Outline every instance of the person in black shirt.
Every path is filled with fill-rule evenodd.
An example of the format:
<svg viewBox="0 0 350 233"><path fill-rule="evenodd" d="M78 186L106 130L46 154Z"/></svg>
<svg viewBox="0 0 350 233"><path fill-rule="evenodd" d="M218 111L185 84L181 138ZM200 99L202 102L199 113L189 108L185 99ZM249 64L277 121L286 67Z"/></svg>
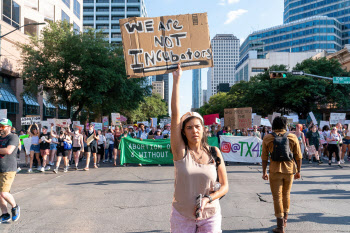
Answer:
<svg viewBox="0 0 350 233"><path fill-rule="evenodd" d="M90 130L86 131L86 135L84 139L84 140L87 144L87 151L86 156L87 154L86 163L86 167L82 170L87 171L89 170L90 158L91 153L92 153L94 161L94 168L98 168L96 162L97 164L97 154L96 156L97 150L97 142L99 139L99 137L94 129L94 125L90 123L89 125L89 129ZM92 139L92 141L89 140Z"/></svg>
<svg viewBox="0 0 350 233"><path fill-rule="evenodd" d="M0 142L0 206L2 213L0 217L0 222L9 222L11 219L11 217L7 210L7 204L10 204L12 207L11 211L12 213L12 221L17 221L20 216L20 207L16 203L14 197L10 194L10 190L13 182L16 175L17 166L16 155L18 148L19 143L19 139L17 135L11 133L12 122L6 118L0 119L0 135L1 133Z"/></svg>
<svg viewBox="0 0 350 233"><path fill-rule="evenodd" d="M43 172L46 170L50 170L50 166L45 167L48 161L47 161L48 159L47 158L50 153L50 147L51 139L50 134L46 131L48 131L48 129L45 125L42 129L42 133L41 133L39 138L40 148L40 152L43 160L42 165L42 169L41 167L40 171Z"/></svg>

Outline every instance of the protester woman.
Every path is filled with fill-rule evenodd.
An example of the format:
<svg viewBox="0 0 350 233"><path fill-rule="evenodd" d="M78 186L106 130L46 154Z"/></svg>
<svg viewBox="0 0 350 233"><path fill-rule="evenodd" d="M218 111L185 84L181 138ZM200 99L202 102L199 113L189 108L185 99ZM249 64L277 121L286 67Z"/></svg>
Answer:
<svg viewBox="0 0 350 233"><path fill-rule="evenodd" d="M323 154L325 159L328 159L329 155L328 148L328 143L327 138L331 137L330 136L330 132L331 133L330 129L328 125L324 125L322 131L323 131L323 135L326 141L326 144L323 144Z"/></svg>
<svg viewBox="0 0 350 233"><path fill-rule="evenodd" d="M118 149L120 142L120 140L119 139L122 134L121 127L117 126L115 127L114 138L115 138L114 145L113 154L114 162L114 166L116 166L116 163L118 155ZM112 162L111 158L110 157L110 162ZM134 135L134 133L132 137L136 136Z"/></svg>
<svg viewBox="0 0 350 233"><path fill-rule="evenodd" d="M106 139L104 135L102 135L102 131L100 130L97 131L98 135L99 139L98 138L97 147L97 166L100 166L100 162L101 158L104 158L104 153L105 149Z"/></svg>
<svg viewBox="0 0 350 233"><path fill-rule="evenodd" d="M220 150L215 147L208 147L204 133L203 118L197 113L187 113L180 118L180 79L182 72L180 65L178 65L178 70L173 73L173 88L171 106L172 111L171 120L171 149L173 154L175 173L175 189L170 222L171 224L171 232L176 233L181 232L221 232L221 223L222 219L219 198L226 194L228 190L227 174L223 160ZM205 196L202 199L200 207L196 205L196 199L200 194ZM217 156L218 160L213 158ZM219 182L217 183L217 177Z"/></svg>
<svg viewBox="0 0 350 233"><path fill-rule="evenodd" d="M222 134L228 136L232 136L231 129L231 127L229 126L225 126L227 127L224 127L225 132Z"/></svg>
<svg viewBox="0 0 350 233"><path fill-rule="evenodd" d="M50 151L49 162L50 166L54 166L54 160L57 153L57 146L58 142L57 138L53 137L51 140L50 147ZM54 134L57 134L55 133L57 132L53 131Z"/></svg>
<svg viewBox="0 0 350 233"><path fill-rule="evenodd" d="M161 130L159 128L156 132L156 136L155 134L153 139L163 139L164 137L162 134Z"/></svg>
<svg viewBox="0 0 350 233"><path fill-rule="evenodd" d="M105 158L103 162L113 161L112 160L112 158L114 150L115 138L110 129L109 128L105 136L106 138L106 145L105 154Z"/></svg>
<svg viewBox="0 0 350 233"><path fill-rule="evenodd" d="M331 167L332 160L332 156L334 152L337 161L338 167L342 168L342 166L340 164L340 149L339 144L341 141L341 135L337 132L337 128L335 127L333 127L328 138L327 137L328 144L329 160L329 164Z"/></svg>
<svg viewBox="0 0 350 233"><path fill-rule="evenodd" d="M349 158L350 150L350 132L348 124L345 124L344 127L345 130L343 132L343 139L342 152L342 156L340 161L341 163L345 163L345 161L344 159L346 154L348 154L348 158ZM346 153L347 152L349 153Z"/></svg>
<svg viewBox="0 0 350 233"><path fill-rule="evenodd" d="M53 126L51 126L51 137L54 138L54 137L58 139L57 152L57 157L56 166L54 170L53 171L54 173L58 173L58 169L60 165L60 163L63 157L64 165L64 172L67 172L68 170L69 160L68 162L68 157L70 153L70 150L66 148L65 150L65 143L67 146L67 143L70 144L72 143L70 135L67 135L62 128L59 134L60 135L56 135L53 130Z"/></svg>
<svg viewBox="0 0 350 233"><path fill-rule="evenodd" d="M247 130L248 129L244 128L242 130L242 136L248 136L249 135Z"/></svg>
<svg viewBox="0 0 350 233"><path fill-rule="evenodd" d="M304 152L308 150L306 145L305 136L303 132L302 131L303 127L302 124L297 124L295 129L295 133L294 133L297 137L299 141L299 143L301 150L301 151L304 156Z"/></svg>
<svg viewBox="0 0 350 233"><path fill-rule="evenodd" d="M261 134L261 138L262 140L265 136L266 135L268 134L268 131L266 126L263 126Z"/></svg>
<svg viewBox="0 0 350 233"><path fill-rule="evenodd" d="M312 163L311 159L313 154L315 156L316 160L318 163L319 164L324 163L319 159L318 150L319 152L320 140L320 136L318 131L318 127L315 125L313 125L307 133L306 136L306 142L308 147L309 157L309 161L310 165ZM313 149L310 149L311 148Z"/></svg>
<svg viewBox="0 0 350 233"><path fill-rule="evenodd" d="M253 131L251 132L251 136L254 136L261 139L261 134L259 130L258 132L258 126L256 125L253 126Z"/></svg>
<svg viewBox="0 0 350 233"><path fill-rule="evenodd" d="M69 127L68 130L69 134L73 137L72 143L73 149L73 154L75 165L75 170L78 170L78 165L79 161L80 153L84 153L84 144L83 135L79 132L79 128L75 127L77 128L74 128L74 132L70 132L70 131Z"/></svg>
<svg viewBox="0 0 350 233"><path fill-rule="evenodd" d="M33 162L34 156L35 155L38 164L37 169L38 170L42 169L41 168L40 152L39 136L40 136L39 128L38 127L36 123L32 130L32 126L34 125L30 125L27 131L27 132L30 136L31 140L30 155L30 162L29 166L28 173L31 173L32 171Z"/></svg>
<svg viewBox="0 0 350 233"><path fill-rule="evenodd" d="M123 132L118 139L118 143L119 142L123 139L121 138L127 137L131 137L129 133L129 131L127 127L124 127ZM116 155L115 153L114 162L114 166L117 166L116 159ZM128 165L125 163L124 163L123 167L124 165L124 167Z"/></svg>

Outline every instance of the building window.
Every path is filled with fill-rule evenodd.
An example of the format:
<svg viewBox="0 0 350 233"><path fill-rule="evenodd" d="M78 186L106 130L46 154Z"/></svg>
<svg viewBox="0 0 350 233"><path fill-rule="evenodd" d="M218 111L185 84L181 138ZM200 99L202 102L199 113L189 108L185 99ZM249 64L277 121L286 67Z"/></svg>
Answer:
<svg viewBox="0 0 350 233"><path fill-rule="evenodd" d="M96 8L96 11L99 12L108 12L109 10L109 8L107 7L100 7Z"/></svg>
<svg viewBox="0 0 350 233"><path fill-rule="evenodd" d="M112 0L112 3L125 3L125 0Z"/></svg>
<svg viewBox="0 0 350 233"><path fill-rule="evenodd" d="M94 3L94 0L84 0L83 3Z"/></svg>
<svg viewBox="0 0 350 233"><path fill-rule="evenodd" d="M109 29L109 25L108 24L105 24L101 25L96 25L96 29Z"/></svg>
<svg viewBox="0 0 350 233"><path fill-rule="evenodd" d="M83 10L85 12L92 12L95 10L91 7L84 7Z"/></svg>
<svg viewBox="0 0 350 233"><path fill-rule="evenodd" d="M116 20L123 19L125 17L117 16L112 16L112 20Z"/></svg>
<svg viewBox="0 0 350 233"><path fill-rule="evenodd" d="M113 6L112 11L121 12L125 11L125 8L123 7L114 7Z"/></svg>
<svg viewBox="0 0 350 233"><path fill-rule="evenodd" d="M68 24L70 22L70 18L62 9L62 18L61 19L62 21L67 20Z"/></svg>
<svg viewBox="0 0 350 233"><path fill-rule="evenodd" d="M128 6L127 11L138 11L141 10L137 7L129 7Z"/></svg>
<svg viewBox="0 0 350 233"><path fill-rule="evenodd" d="M25 27L24 28L24 33L31 36L37 36L38 30L38 25L29 25ZM38 22L25 18L24 19L24 25L29 24L36 23Z"/></svg>
<svg viewBox="0 0 350 233"><path fill-rule="evenodd" d="M127 0L128 3L139 3L141 1L139 0Z"/></svg>
<svg viewBox="0 0 350 233"><path fill-rule="evenodd" d="M121 34L117 33L112 33L112 38L121 38Z"/></svg>
<svg viewBox="0 0 350 233"><path fill-rule="evenodd" d="M98 16L97 15L96 20L109 20L109 16Z"/></svg>
<svg viewBox="0 0 350 233"><path fill-rule="evenodd" d="M4 0L2 1L3 5L2 10L3 8L2 17L3 15L2 20L11 25L14 27L18 28L20 23L20 7L15 1L11 0Z"/></svg>
<svg viewBox="0 0 350 233"><path fill-rule="evenodd" d="M96 0L96 3L109 3L109 0Z"/></svg>
<svg viewBox="0 0 350 233"><path fill-rule="evenodd" d="M93 20L94 19L93 16L85 16L84 15L83 20Z"/></svg>
<svg viewBox="0 0 350 233"><path fill-rule="evenodd" d="M74 21L73 24L73 30L77 33L81 32L80 31L80 28Z"/></svg>
<svg viewBox="0 0 350 233"><path fill-rule="evenodd" d="M252 68L252 72L264 72L268 69L263 68Z"/></svg>
<svg viewBox="0 0 350 233"><path fill-rule="evenodd" d="M70 7L70 0L62 0L69 9Z"/></svg>
<svg viewBox="0 0 350 233"><path fill-rule="evenodd" d="M112 29L120 29L120 25L116 25L115 24L111 25Z"/></svg>
<svg viewBox="0 0 350 233"><path fill-rule="evenodd" d="M74 0L74 5L73 9L74 13L78 18L79 20L80 18L80 2L79 4L78 0Z"/></svg>
<svg viewBox="0 0 350 233"><path fill-rule="evenodd" d="M93 25L84 25L83 28L85 30L89 29L93 29Z"/></svg>

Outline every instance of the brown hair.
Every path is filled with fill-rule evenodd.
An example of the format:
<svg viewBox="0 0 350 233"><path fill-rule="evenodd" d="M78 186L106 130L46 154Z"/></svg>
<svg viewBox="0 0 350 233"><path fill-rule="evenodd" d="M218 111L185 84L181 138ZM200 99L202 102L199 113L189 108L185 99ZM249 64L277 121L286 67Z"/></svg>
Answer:
<svg viewBox="0 0 350 233"><path fill-rule="evenodd" d="M201 145L205 151L208 155L212 155L211 154L207 140L207 136L204 130L204 126L202 120L200 118L193 116L189 117L183 122L181 133L182 138L186 146L188 146L188 140L186 136L185 135L184 130L187 123L191 120L197 118L195 119L199 119L203 128L203 133L201 141Z"/></svg>

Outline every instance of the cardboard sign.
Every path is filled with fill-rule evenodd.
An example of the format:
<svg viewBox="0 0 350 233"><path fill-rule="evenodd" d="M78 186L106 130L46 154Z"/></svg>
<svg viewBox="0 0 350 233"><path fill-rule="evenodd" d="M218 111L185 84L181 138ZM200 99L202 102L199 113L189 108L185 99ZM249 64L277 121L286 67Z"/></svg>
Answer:
<svg viewBox="0 0 350 233"><path fill-rule="evenodd" d="M253 121L253 125L255 125L260 126L261 124L261 116L257 115L255 115Z"/></svg>
<svg viewBox="0 0 350 233"><path fill-rule="evenodd" d="M330 126L329 121L320 121L320 127L322 130L324 126L327 125L328 125L330 129Z"/></svg>
<svg viewBox="0 0 350 233"><path fill-rule="evenodd" d="M271 124L272 124L272 116L274 115L268 115L268 119Z"/></svg>
<svg viewBox="0 0 350 233"><path fill-rule="evenodd" d="M121 117L120 113L111 113L111 119L112 125L120 125L121 123Z"/></svg>
<svg viewBox="0 0 350 233"><path fill-rule="evenodd" d="M142 77L170 73L177 69L177 64L180 63L183 70L199 69L213 66L212 53L207 15L206 13L193 14L166 16L150 18L140 17L134 17L119 20L121 28L125 62L128 77Z"/></svg>
<svg viewBox="0 0 350 233"><path fill-rule="evenodd" d="M293 121L291 122L295 123L298 123L299 122L299 118L298 115L284 115L284 117L286 117L288 119L292 119Z"/></svg>
<svg viewBox="0 0 350 233"><path fill-rule="evenodd" d="M225 109L224 112L224 118L225 126L230 126L232 130L233 129L236 129L251 128L252 122L251 113L252 115L252 108L250 107L246 107L248 108L239 108Z"/></svg>
<svg viewBox="0 0 350 233"><path fill-rule="evenodd" d="M41 122L41 117L39 116L37 117L22 117L21 120L21 125L25 125L40 124Z"/></svg>
<svg viewBox="0 0 350 233"><path fill-rule="evenodd" d="M313 113L314 112L310 112L309 114L311 118L314 125L318 125L317 121Z"/></svg>
<svg viewBox="0 0 350 233"><path fill-rule="evenodd" d="M342 121L340 120L345 120L346 118L346 113L331 113L330 116L330 124L333 125L337 124L338 123Z"/></svg>
<svg viewBox="0 0 350 233"><path fill-rule="evenodd" d="M7 118L7 109L0 109L0 119L5 118Z"/></svg>
<svg viewBox="0 0 350 233"><path fill-rule="evenodd" d="M204 125L209 125L216 124L216 118L219 118L219 114L212 114L208 115L204 115L203 117L204 121Z"/></svg>

